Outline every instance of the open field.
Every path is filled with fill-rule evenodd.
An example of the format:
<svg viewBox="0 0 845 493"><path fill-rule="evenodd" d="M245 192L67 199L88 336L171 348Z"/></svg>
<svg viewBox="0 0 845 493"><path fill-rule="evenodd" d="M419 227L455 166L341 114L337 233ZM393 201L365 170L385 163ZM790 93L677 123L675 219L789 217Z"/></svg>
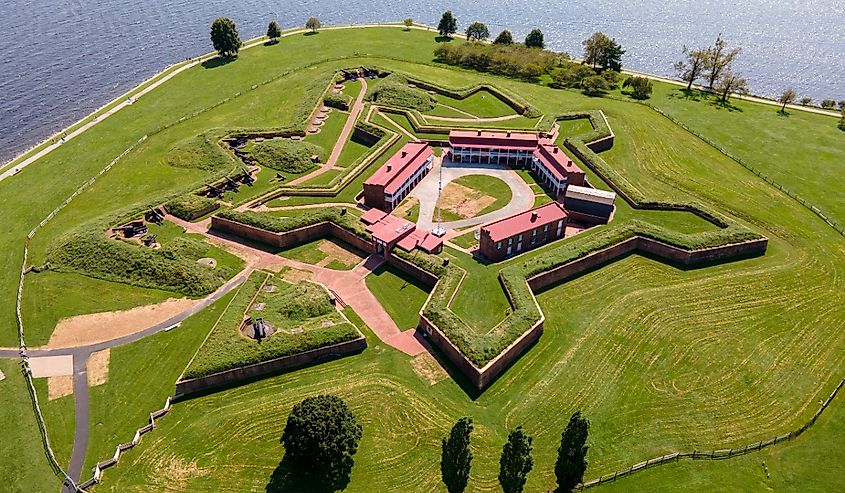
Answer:
<svg viewBox="0 0 845 493"><path fill-rule="evenodd" d="M483 118L500 117L515 114L515 111L506 103L488 91L482 90L474 93L463 99L458 99L440 94L434 95L437 103L444 106L453 108L478 118ZM445 114L436 116L445 116L463 118L468 118L467 114L456 113L456 115L449 115ZM425 113L434 115L437 109Z"/></svg>
<svg viewBox="0 0 845 493"><path fill-rule="evenodd" d="M279 255L287 258L314 265L340 270L350 270L365 258L364 254L353 247L333 238L331 239L323 239L312 242L302 244L292 248L279 252Z"/></svg>
<svg viewBox="0 0 845 493"><path fill-rule="evenodd" d="M283 452L278 442L286 414L294 403L309 395L332 392L347 400L365 428L349 491L442 491L438 475L439 441L457 417L470 414L477 421L473 440L476 456L469 491L497 491L498 454L510 428L522 424L534 435L536 468L529 477L527 491L547 491L553 484L552 466L561 431L570 412L580 408L593 422L588 479L669 451L741 445L790 430L806 420L840 377L845 360L845 309L836 293L845 291L844 240L805 209L722 154L646 106L623 100L584 97L578 93L429 65L434 44L431 33L370 28L292 37L275 46L246 50L234 64L188 70L157 90L155 98L144 98L0 185L2 207L18 212L1 216L0 259L13 267L20 263L21 241L30 228L79 185L145 133L153 135L82 195L34 238L32 263L42 263L49 246L79 225L126 206L191 185L205 176L200 170L170 168L162 159L173 145L209 128L232 126L270 127L293 123L296 104L265 104L269 101L296 101L311 80L342 67L369 64L387 66L456 87L484 81L515 91L548 114L581 109L603 109L617 135L615 148L600 155L649 198L701 201L771 238L766 256L686 271L635 254L541 293L538 298L547 318L545 335L503 377L480 395L450 378L432 385L413 370L409 357L382 344L367 330L370 347L362 354L181 403L114 468L94 491L218 491L233 483L239 491L264 491ZM819 483L812 483L819 442L833 459L843 455L841 396L819 424L796 442L735 461L670 465L634 476L608 488L645 491L670 485L746 490L760 487L759 462L767 460L776 488L822 490L838 477L819 474ZM653 103L678 106L676 117L713 130L712 138L746 160L756 159L774 175L780 165L764 159L770 121L787 121L792 155L808 176L826 168L841 175L844 148L819 129L836 123L821 115L778 117L773 108L726 111L702 102L664 98L659 84ZM510 308L495 277L499 268L528 260L524 256L493 267L478 263L461 252L450 250L445 254L469 273L452 307L481 330L492 328ZM118 406L124 391L136 396L126 404L141 418L160 402L178 367L174 363L153 389L130 377L143 356L122 356L113 352L109 383L133 381L97 400L100 412ZM30 468L45 470L36 431L1 420L2 430L24 449L6 458L0 480L32 477ZM712 226L692 214L638 212L618 202L616 223L637 219L659 222L677 231L698 231ZM17 268L0 272L1 346L14 344L14 296ZM145 341L144 357L163 348L177 360L193 353L205 323L177 346L167 344L170 333ZM800 183L832 208L836 206L836 179L829 176ZM332 199L299 198L275 201L272 205L350 201L374 166ZM25 307L69 291L49 282L36 291L26 281ZM2 367L8 378L0 384L0 394L12 388L19 416L31 417L25 389L9 387L14 368ZM95 300L43 315L45 321L90 309ZM141 423L114 420L114 435L128 438ZM197 116L154 134L164 114L168 123L198 111ZM33 322L34 337L48 338L49 322ZM139 289L127 305L146 303L155 296ZM278 72L300 69L254 89L250 88ZM32 478L25 491L50 490ZM574 243L597 233L589 231L562 241ZM38 189L38 202L19 190ZM409 307L392 316L411 319ZM61 419L47 418L54 428L62 428ZM803 137L817 129L826 138ZM365 44L368 58L354 55ZM137 372L155 376L149 366Z"/></svg>
<svg viewBox="0 0 845 493"><path fill-rule="evenodd" d="M398 270L385 265L376 270L365 279L366 285L382 305L394 321L401 331L416 327L419 320L419 312L428 295L427 287Z"/></svg>

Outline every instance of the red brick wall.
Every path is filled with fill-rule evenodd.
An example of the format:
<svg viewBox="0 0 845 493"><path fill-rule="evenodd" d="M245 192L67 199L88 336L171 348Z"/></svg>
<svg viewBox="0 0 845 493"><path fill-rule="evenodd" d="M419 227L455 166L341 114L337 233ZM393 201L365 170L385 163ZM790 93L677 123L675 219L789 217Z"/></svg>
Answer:
<svg viewBox="0 0 845 493"><path fill-rule="evenodd" d="M364 203L369 207L374 207L389 212L388 205L385 200L384 190L384 186L368 184L364 183L363 188Z"/></svg>

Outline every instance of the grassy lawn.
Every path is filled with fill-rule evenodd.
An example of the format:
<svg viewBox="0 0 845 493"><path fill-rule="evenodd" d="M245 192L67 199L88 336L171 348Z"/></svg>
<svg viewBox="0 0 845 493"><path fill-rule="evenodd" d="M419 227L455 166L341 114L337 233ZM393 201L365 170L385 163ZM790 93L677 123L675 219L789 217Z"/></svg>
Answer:
<svg viewBox="0 0 845 493"><path fill-rule="evenodd" d="M466 249L470 249L478 245L478 241L475 237L475 231L473 230L455 237L450 240L453 243Z"/></svg>
<svg viewBox="0 0 845 493"><path fill-rule="evenodd" d="M61 487L61 481L48 465L46 455L42 445L41 436L32 407L28 389L18 359L0 359L0 369L6 378L0 382L0 399L4 403L0 408L0 427L3 431L4 446L0 448L0 480L4 485L4 489L12 493L26 493L36 491L56 491Z"/></svg>
<svg viewBox="0 0 845 493"><path fill-rule="evenodd" d="M189 185L206 177L200 170L171 168L162 159L171 147L211 127L274 127L294 123L308 84L337 68L361 65L385 66L456 88L485 81L516 93L547 114L584 109L603 109L616 135L615 146L601 157L652 200L697 200L770 237L766 256L697 269L680 270L634 254L546 291L538 297L547 319L542 339L483 394L470 393L450 378L433 385L417 373L409 357L377 342L369 331L370 347L365 353L178 404L149 437L108 473L95 491L217 491L236 480L238 491L264 491L283 452L278 440L289 408L306 396L332 392L347 400L365 428L348 491L435 491L441 488L438 471L440 440L459 415L475 418L473 471L468 492L497 491L498 456L508 431L520 423L534 436L536 465L525 491L547 491L552 487L554 456L568 415L580 408L592 422L588 479L670 451L735 446L786 432L806 420L840 377L845 360L845 309L836 293L845 290L842 239L806 210L710 146L644 105L610 98L588 98L576 92L431 65L433 33L380 29L355 29L286 38L276 46L244 50L236 62L212 69L192 68L10 179L0 182L0 205L15 214L0 214L0 259L11 268L0 271L0 346L15 344L14 298L23 237L47 213L143 134L151 136L76 200L32 240L32 264L43 263L49 246L84 222ZM845 216L838 185L845 147L833 118L796 112L780 117L773 107L736 102L737 111L677 96L658 83L651 102L831 212ZM831 490L840 482L836 475L843 451L841 413L795 442L735 461L682 463L644 472L608 487L622 490L733 489ZM0 383L2 431L18 445L13 453L1 452L4 467L24 492L51 490L36 428L25 429L32 416L26 390L9 378ZM501 264L488 267L451 248L445 255L469 272L451 308L478 331L490 330L510 309L496 277L499 269L543 253L549 246ZM637 212L618 201L615 222L561 241L574 242L631 219L658 221L680 231L698 231L711 227L691 214ZM352 200L375 163L336 198L292 198L277 205ZM24 306L61 298L71 286L30 289L28 276ZM142 425L150 404L157 408L169 380L133 410ZM79 299L108 297L107 286L81 285ZM189 341L170 349L181 359L195 350ZM96 407L117 410L118 397L105 396ZM151 365L133 385L157 378ZM157 127L195 113L192 117L159 132ZM158 355L164 336L144 352ZM52 420L60 441L66 425ZM292 72L266 84L258 84L286 70ZM760 465L764 459L772 475L768 480ZM38 190L38 201L19 190ZM817 463L821 450L832 462ZM354 55L364 45L368 56ZM588 171L592 184L603 184Z"/></svg>
<svg viewBox="0 0 845 493"><path fill-rule="evenodd" d="M188 363L193 353L189 348L195 348L201 343L235 294L229 293L208 308L186 320L177 329L160 333L136 342L110 350L109 374L106 383L90 388L90 438L83 475L87 476L95 464L111 456L117 444L129 441L137 428L149 423L149 413L162 408L167 397L173 395L175 382ZM123 412L115 412L115 406L119 406ZM147 438L154 440L154 433Z"/></svg>
<svg viewBox="0 0 845 493"><path fill-rule="evenodd" d="M495 201L478 212L478 216L498 210L506 206L512 200L512 192L509 186L501 179L484 175L469 175L458 178L452 182L477 191L485 195L492 197Z"/></svg>
<svg viewBox="0 0 845 493"><path fill-rule="evenodd" d="M342 241L334 238L327 238L306 243L278 252L283 257L313 265L317 265L339 270L351 270L366 257L365 253Z"/></svg>
<svg viewBox="0 0 845 493"><path fill-rule="evenodd" d="M514 110L506 103L488 91L484 90L474 93L463 99L457 99L444 95L438 93L435 97L437 102L443 105L454 108L473 115L478 118L500 117L515 114ZM467 115L456 112L458 116L466 119ZM453 116L451 115L439 115L442 116Z"/></svg>
<svg viewBox="0 0 845 493"><path fill-rule="evenodd" d="M336 144L343 128L349 116L348 112L343 111L336 109L332 109L324 123L320 128L319 133L307 135L303 140L319 146L325 149L327 153L326 159Z"/></svg>
<svg viewBox="0 0 845 493"><path fill-rule="evenodd" d="M407 197L401 202L397 208L392 211L392 214L396 216L410 221L415 222L419 219L420 205L419 200L415 197Z"/></svg>
<svg viewBox="0 0 845 493"><path fill-rule="evenodd" d="M379 301L397 325L401 331L418 326L419 313L428 295L429 288L402 272L390 266L383 265L366 277L365 281L368 288Z"/></svg>
<svg viewBox="0 0 845 493"><path fill-rule="evenodd" d="M582 119L564 120L558 121L559 129L559 134L555 143L560 146L565 139L571 137L584 134L592 131L593 128L588 118L580 118Z"/></svg>

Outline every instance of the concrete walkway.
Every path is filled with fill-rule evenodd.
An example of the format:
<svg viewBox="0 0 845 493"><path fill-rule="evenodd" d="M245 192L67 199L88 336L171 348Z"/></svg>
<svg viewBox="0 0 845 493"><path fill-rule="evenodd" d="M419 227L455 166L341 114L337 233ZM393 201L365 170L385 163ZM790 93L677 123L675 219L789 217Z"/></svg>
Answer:
<svg viewBox="0 0 845 493"><path fill-rule="evenodd" d="M436 225L436 207L441 165L442 173L443 189L450 182L462 176L475 175L485 175L501 179L510 187L512 194L511 200L504 208L473 218L441 223L446 230L464 228L487 223L500 219L531 209L534 205L535 197L534 191L517 173L507 166L488 164L455 163L448 161L442 163L437 158L433 168L408 196L419 198L420 206L420 212L417 224L420 228L432 230Z"/></svg>

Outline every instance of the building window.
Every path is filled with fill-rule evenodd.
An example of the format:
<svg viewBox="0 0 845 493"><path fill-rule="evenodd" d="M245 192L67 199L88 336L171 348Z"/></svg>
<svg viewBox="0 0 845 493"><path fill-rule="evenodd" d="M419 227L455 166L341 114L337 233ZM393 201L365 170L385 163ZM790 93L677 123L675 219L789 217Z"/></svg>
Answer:
<svg viewBox="0 0 845 493"><path fill-rule="evenodd" d="M533 229L532 232L532 237L536 237L537 233L537 229Z"/></svg>
<svg viewBox="0 0 845 493"><path fill-rule="evenodd" d="M502 242L500 241L498 242L497 243L497 249L501 249L502 247Z"/></svg>
<svg viewBox="0 0 845 493"><path fill-rule="evenodd" d="M563 220L559 220L558 223L558 228L562 227L563 223Z"/></svg>
<svg viewBox="0 0 845 493"><path fill-rule="evenodd" d="M548 224L544 226L543 231L546 232L549 230L549 226Z"/></svg>
<svg viewBox="0 0 845 493"><path fill-rule="evenodd" d="M518 238L518 241L521 242L522 242L523 238L523 236L521 233Z"/></svg>
<svg viewBox="0 0 845 493"><path fill-rule="evenodd" d="M513 243L513 239L512 237L508 239L508 245L512 245Z"/></svg>

